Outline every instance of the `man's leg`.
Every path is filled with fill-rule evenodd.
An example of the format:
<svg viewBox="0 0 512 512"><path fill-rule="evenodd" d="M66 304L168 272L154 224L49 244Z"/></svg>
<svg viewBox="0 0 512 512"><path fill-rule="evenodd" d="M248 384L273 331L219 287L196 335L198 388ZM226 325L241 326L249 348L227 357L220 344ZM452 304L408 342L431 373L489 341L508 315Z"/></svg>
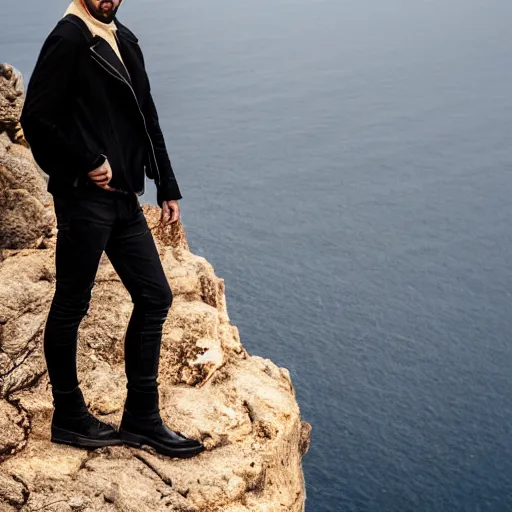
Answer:
<svg viewBox="0 0 512 512"><path fill-rule="evenodd" d="M51 428L51 440L55 442L93 448L121 443L116 428L99 420L89 413L78 382L76 361L78 329L82 319L87 313L99 262L111 231L115 216L115 203L107 201L97 203L85 197L55 197L54 202L58 231L55 256L56 266L56 288L44 330L44 350L52 391L54 409Z"/></svg>
<svg viewBox="0 0 512 512"><path fill-rule="evenodd" d="M124 345L125 351L125 367L128 387L154 391L157 387L158 370L162 335L162 329L171 306L173 297L151 232L136 198L127 198L123 205L124 219L113 230L105 251L117 273L130 294L134 306L125 335Z"/></svg>
<svg viewBox="0 0 512 512"><path fill-rule="evenodd" d="M137 198L133 196L124 200L125 222L120 222L112 232L105 250L112 264L131 296L134 306L125 336L125 365L127 380L127 398L120 429L121 438L129 445L139 446L143 443L152 446L161 453L173 456L189 457L198 453L204 449L202 444L173 431L164 425L159 414L158 385L157 380L163 327L173 300L172 292L165 274L155 242Z"/></svg>
<svg viewBox="0 0 512 512"><path fill-rule="evenodd" d="M76 358L78 330L82 320L87 313L100 259L105 247L112 228L108 222L94 222L86 217L92 205L84 205L85 198L55 197L54 201L58 230L55 255L56 273L56 286L44 332L44 350L51 386L60 391L69 391L78 385Z"/></svg>

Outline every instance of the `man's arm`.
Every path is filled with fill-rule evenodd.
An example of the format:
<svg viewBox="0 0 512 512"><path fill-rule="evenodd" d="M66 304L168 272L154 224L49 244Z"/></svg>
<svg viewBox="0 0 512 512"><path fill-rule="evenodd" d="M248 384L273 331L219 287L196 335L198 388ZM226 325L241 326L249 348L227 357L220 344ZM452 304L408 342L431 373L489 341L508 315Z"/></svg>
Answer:
<svg viewBox="0 0 512 512"><path fill-rule="evenodd" d="M163 201L178 200L182 197L172 166L168 153L162 131L160 126L159 119L154 101L150 90L144 110L144 114L148 130L152 141L159 170L161 183L157 187L157 203L161 208Z"/></svg>
<svg viewBox="0 0 512 512"><path fill-rule="evenodd" d="M78 43L58 35L54 35L47 38L42 48L28 85L20 122L35 159L44 172L58 172L65 181L73 182L77 175L87 173L99 167L106 160L100 148L87 148L84 143L79 144L72 142L61 122L63 112L68 108L72 90L75 65L80 59Z"/></svg>
<svg viewBox="0 0 512 512"><path fill-rule="evenodd" d="M147 99L142 108L148 131L152 141L159 170L160 176L160 183L157 187L157 203L161 208L163 201L176 200L183 199L177 182L167 150L163 134L159 122L159 118L154 100L151 91L151 86L149 83L149 90ZM139 45L135 45L138 54L146 74L145 60L141 49Z"/></svg>

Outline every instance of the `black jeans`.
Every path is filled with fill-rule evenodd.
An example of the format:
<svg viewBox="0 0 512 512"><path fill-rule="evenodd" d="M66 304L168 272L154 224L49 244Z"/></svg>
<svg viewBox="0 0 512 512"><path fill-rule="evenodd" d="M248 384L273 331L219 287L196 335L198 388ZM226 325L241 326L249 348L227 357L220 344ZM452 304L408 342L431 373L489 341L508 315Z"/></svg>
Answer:
<svg viewBox="0 0 512 512"><path fill-rule="evenodd" d="M172 303L173 297L154 241L136 194L105 191L93 183L67 196L54 196L54 202L58 231L55 256L56 270L56 286L44 332L44 351L51 387L63 391L70 390L78 385L77 368L77 344L79 324L87 313L100 259L104 250L130 295L134 306L125 336L124 346L127 387L148 390L156 389L163 326Z"/></svg>

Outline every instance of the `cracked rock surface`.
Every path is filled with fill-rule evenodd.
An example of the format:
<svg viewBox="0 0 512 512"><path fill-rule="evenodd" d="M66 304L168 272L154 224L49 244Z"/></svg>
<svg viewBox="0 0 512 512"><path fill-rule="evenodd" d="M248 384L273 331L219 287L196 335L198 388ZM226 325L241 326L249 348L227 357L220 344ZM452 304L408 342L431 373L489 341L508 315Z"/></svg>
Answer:
<svg viewBox="0 0 512 512"><path fill-rule="evenodd" d="M23 133L18 121L23 107L23 80L20 72L8 64L0 64L0 248L18 249L25 248L38 248L51 231L55 224L51 195L47 191L47 177L38 167L24 138Z"/></svg>
<svg viewBox="0 0 512 512"><path fill-rule="evenodd" d="M137 449L123 446L87 450L49 442L52 404L42 345L44 326L55 287L54 251L56 230L51 201L44 189L44 178L35 165L29 150L0 131L0 243L0 289L0 511L56 511L295 512L304 512L305 490L301 459L309 448L311 426L301 418L290 374L267 359L247 353L241 342L237 328L230 323L223 282L206 259L191 253L183 227L179 222L163 229L158 224L161 209L147 204L142 208L152 230L175 299L164 327L159 378L161 414L167 425L203 442L207 451L189 459L175 459L159 455L150 448ZM123 340L133 303L105 254L101 260L88 314L81 323L78 345L78 370L81 387L92 414L118 426L127 387L124 372ZM47 213L35 219L33 215L22 216L24 207ZM0 121L4 110L3 83L0 77ZM17 194L22 203L18 211L9 194ZM4 155L17 155L13 161Z"/></svg>

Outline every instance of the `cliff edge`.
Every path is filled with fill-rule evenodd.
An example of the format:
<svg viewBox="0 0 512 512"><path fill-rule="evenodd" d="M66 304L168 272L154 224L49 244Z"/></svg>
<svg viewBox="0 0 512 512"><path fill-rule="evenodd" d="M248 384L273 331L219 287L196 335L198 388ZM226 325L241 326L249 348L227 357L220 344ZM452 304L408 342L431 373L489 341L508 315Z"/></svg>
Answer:
<svg viewBox="0 0 512 512"><path fill-rule="evenodd" d="M207 260L190 252L183 226L179 222L162 229L158 224L160 208L144 204L144 212L155 238L175 299L164 327L159 376L161 416L170 427L202 440L208 450L190 459L175 459L161 456L148 447L140 449L118 446L87 450L49 442L52 407L51 394L42 347L42 336L55 285L54 254L56 231L51 195L46 192L46 177L36 165L18 123L23 101L23 81L20 73L5 63L0 68L0 512L20 511L227 512L304 512L305 490L301 461L309 446L311 426L302 420L289 372L269 360L248 353L241 343L237 328L230 324L223 283ZM122 342L133 304L105 254L101 261L88 315L84 318L79 332L78 367L80 384L91 411L100 418L119 426L126 387Z"/></svg>

